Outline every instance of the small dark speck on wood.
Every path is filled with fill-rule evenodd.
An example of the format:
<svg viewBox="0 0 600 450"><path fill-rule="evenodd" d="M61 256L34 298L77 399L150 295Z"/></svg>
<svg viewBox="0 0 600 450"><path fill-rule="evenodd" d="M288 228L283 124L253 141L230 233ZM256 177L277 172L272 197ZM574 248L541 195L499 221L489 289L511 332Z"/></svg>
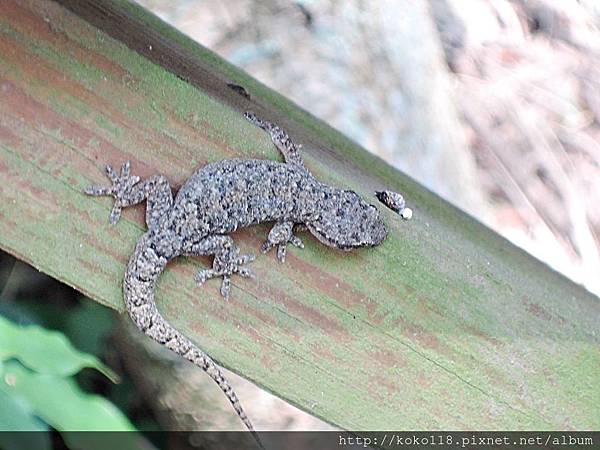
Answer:
<svg viewBox="0 0 600 450"><path fill-rule="evenodd" d="M252 98L251 97L247 90L242 86L237 84L228 82L227 85L228 87L237 93L248 99Z"/></svg>

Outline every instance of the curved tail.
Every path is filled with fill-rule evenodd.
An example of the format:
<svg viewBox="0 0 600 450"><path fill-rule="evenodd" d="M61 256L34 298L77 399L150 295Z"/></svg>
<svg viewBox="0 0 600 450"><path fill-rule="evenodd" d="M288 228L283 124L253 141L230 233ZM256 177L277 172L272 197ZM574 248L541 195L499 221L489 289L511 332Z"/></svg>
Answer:
<svg viewBox="0 0 600 450"><path fill-rule="evenodd" d="M236 412L249 431L252 433L260 448L265 449L242 407L237 396L219 368L210 357L201 350L191 341L173 327L165 320L156 307L154 295L157 280L169 261L157 254L150 244L150 238L147 233L139 240L134 253L127 266L124 282L124 296L127 309L131 318L138 328L151 338L203 369L218 385L227 397Z"/></svg>

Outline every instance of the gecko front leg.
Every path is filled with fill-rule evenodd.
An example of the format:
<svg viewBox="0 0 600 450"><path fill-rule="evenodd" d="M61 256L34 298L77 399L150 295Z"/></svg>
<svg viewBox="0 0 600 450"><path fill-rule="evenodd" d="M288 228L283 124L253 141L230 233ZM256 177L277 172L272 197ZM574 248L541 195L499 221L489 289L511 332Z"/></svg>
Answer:
<svg viewBox="0 0 600 450"><path fill-rule="evenodd" d="M294 224L291 222L281 222L274 226L269 233L267 240L261 245L261 252L265 253L275 246L277 246L277 257L282 264L285 260L287 243L291 243L297 247L304 248L302 241L298 237L293 234L294 228Z"/></svg>
<svg viewBox="0 0 600 450"><path fill-rule="evenodd" d="M255 259L255 255L240 255L240 249L234 244L233 240L230 236L222 235L212 235L204 238L191 246L186 255L202 256L209 255L214 255L213 266L211 269L203 269L197 272L195 278L196 282L200 285L211 278L222 276L223 278L220 292L224 298L228 299L230 292L231 275L236 273L241 276L246 278L251 277L251 272L245 265Z"/></svg>

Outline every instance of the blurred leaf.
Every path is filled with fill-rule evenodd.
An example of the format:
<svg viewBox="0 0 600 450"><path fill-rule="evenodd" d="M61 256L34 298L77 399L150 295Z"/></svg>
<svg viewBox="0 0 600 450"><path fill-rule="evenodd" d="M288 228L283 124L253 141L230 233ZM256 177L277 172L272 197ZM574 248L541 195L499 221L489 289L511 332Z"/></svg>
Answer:
<svg viewBox="0 0 600 450"><path fill-rule="evenodd" d="M21 396L17 395L10 395L3 390L0 390L0 431L43 431L48 430L48 426L36 417L32 408L28 401Z"/></svg>
<svg viewBox="0 0 600 450"><path fill-rule="evenodd" d="M1 374L0 390L12 397L16 396L25 399L38 416L54 428L60 431L134 431L135 429L126 416L111 403L99 396L83 392L73 379L53 374L42 374L31 371L15 360L4 363Z"/></svg>
<svg viewBox="0 0 600 450"><path fill-rule="evenodd" d="M26 448L41 450L51 449L50 436L46 433L21 433L24 431L47 431L49 426L35 416L30 404L23 397L16 395L11 395L0 389L0 447L4 450L18 450ZM3 370L0 365L0 372Z"/></svg>
<svg viewBox="0 0 600 450"><path fill-rule="evenodd" d="M94 368L100 371L114 382L118 382L118 376L95 356L84 353L74 348L62 333L47 330L37 325L19 326L0 316L0 360L15 358L22 362L25 366L42 374L69 376L73 375L84 368Z"/></svg>
<svg viewBox="0 0 600 450"><path fill-rule="evenodd" d="M113 328L115 316L116 315L114 311L83 296L80 305L70 311L65 316L62 328L64 332L69 338L80 350L97 355L101 353L106 337Z"/></svg>

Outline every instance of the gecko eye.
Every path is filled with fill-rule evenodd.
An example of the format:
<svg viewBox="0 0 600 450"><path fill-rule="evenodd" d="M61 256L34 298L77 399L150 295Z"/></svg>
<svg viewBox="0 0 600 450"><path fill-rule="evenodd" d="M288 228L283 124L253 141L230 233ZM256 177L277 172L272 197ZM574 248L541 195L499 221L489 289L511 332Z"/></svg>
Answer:
<svg viewBox="0 0 600 450"><path fill-rule="evenodd" d="M323 243L329 246L347 250L359 247L378 245L387 235L387 230L377 209L363 200L354 191L334 191L330 201L324 202L320 217L307 225L311 233Z"/></svg>

